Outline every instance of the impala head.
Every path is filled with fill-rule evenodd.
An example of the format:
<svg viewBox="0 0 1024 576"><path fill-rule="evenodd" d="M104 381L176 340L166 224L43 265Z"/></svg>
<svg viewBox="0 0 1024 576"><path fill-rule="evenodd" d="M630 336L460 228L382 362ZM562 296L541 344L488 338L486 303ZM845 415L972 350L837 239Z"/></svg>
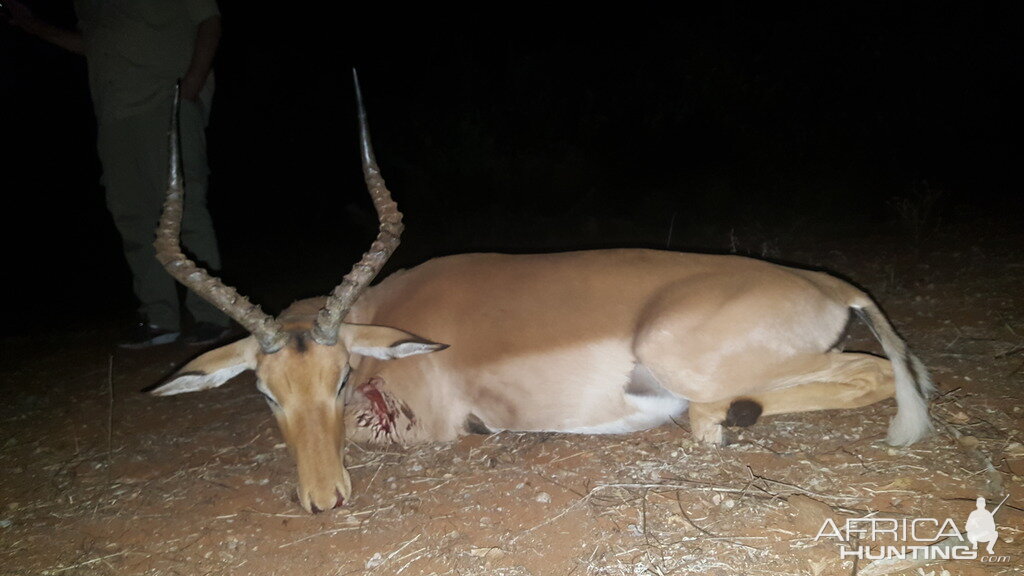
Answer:
<svg viewBox="0 0 1024 576"><path fill-rule="evenodd" d="M246 370L256 371L258 389L265 395L298 467L299 479L297 493L301 506L314 513L341 505L351 495L351 482L344 465L345 433L341 390L349 374L351 357L358 355L389 359L431 352L446 347L391 327L350 324L342 320L397 247L402 229L402 217L382 179L373 154L357 80L356 84L363 171L380 223L379 235L365 254L327 298L298 303L279 318L268 315L242 295L187 259L180 249L183 185L177 129L178 99L176 95L170 134L169 186L155 244L157 256L169 273L185 286L212 303L250 332L249 337L199 356L151 392L156 395L171 395L217 387Z"/></svg>

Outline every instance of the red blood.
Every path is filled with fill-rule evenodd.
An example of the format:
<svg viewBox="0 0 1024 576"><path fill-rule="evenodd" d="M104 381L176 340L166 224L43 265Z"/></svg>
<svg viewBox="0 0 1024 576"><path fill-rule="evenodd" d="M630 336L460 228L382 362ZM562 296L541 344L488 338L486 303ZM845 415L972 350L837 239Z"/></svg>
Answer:
<svg viewBox="0 0 1024 576"><path fill-rule="evenodd" d="M390 433L392 429L397 413L389 408L388 403L383 394L376 386L377 379L373 379L359 387L359 391L370 401L372 411L378 420L377 425L380 431L384 433Z"/></svg>

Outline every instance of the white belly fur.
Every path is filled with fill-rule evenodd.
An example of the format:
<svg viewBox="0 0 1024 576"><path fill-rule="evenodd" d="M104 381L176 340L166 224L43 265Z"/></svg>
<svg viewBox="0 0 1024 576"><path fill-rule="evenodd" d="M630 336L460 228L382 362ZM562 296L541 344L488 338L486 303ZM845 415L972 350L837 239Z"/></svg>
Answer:
<svg viewBox="0 0 1024 576"><path fill-rule="evenodd" d="M677 418L688 408L688 401L674 396L637 396L629 394L624 395L627 403L635 407L637 411L629 415L614 421L590 426L561 430L561 432L587 434L615 434L626 433L649 429L667 423L673 418Z"/></svg>
<svg viewBox="0 0 1024 576"><path fill-rule="evenodd" d="M562 430L569 433L596 434L612 434L633 432L648 429L667 423L671 419L679 417L688 407L688 401L670 392L661 385L647 367L636 363L626 382L622 385L625 415L612 421Z"/></svg>
<svg viewBox="0 0 1024 576"><path fill-rule="evenodd" d="M474 407L473 411L493 431L555 432L589 434L616 434L634 432L660 426L681 415L687 408L689 401L670 392L660 384L646 367L637 364L629 348L619 341L607 340L587 344L568 350L549 351L530 357L520 357L505 366L492 366L490 375L500 380L526 374L531 385L521 389L517 402L522 412L516 422L503 423L498 418L488 418L489 412L485 406Z"/></svg>

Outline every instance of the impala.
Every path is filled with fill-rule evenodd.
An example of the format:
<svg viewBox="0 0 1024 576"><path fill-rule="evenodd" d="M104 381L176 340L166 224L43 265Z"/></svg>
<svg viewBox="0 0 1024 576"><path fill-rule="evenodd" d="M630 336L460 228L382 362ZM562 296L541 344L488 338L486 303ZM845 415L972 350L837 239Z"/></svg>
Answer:
<svg viewBox="0 0 1024 576"><path fill-rule="evenodd" d="M434 259L368 287L398 245L403 219L382 180L371 145L358 82L356 86L363 172L381 225L376 241L328 297L299 301L274 318L186 258L179 245L183 192L175 116L172 121L169 186L155 245L160 261L173 276L241 324L252 335L197 357L152 392L162 396L218 387L244 371L253 370L298 468L298 499L306 511L317 512L340 505L351 496L351 481L344 465L345 442L400 442L450 441L462 435L507 430L598 434L631 432L658 426L688 411L692 435L708 443L723 443L723 425L750 425L761 415L864 406L895 395L898 409L889 426L888 443L907 446L929 433L928 398L932 388L927 372L870 297L848 283L822 272L791 268L745 257L624 249L528 255L468 254ZM889 359L835 349L852 311L870 327Z"/></svg>

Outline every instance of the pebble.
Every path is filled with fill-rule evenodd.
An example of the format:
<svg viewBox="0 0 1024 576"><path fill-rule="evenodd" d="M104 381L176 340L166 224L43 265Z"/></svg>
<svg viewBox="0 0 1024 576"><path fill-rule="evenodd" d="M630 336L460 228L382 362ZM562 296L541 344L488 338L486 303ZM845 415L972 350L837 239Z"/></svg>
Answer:
<svg viewBox="0 0 1024 576"><path fill-rule="evenodd" d="M380 552L376 552L371 558L366 561L365 565L365 569L369 570L381 565L384 561L382 554Z"/></svg>

